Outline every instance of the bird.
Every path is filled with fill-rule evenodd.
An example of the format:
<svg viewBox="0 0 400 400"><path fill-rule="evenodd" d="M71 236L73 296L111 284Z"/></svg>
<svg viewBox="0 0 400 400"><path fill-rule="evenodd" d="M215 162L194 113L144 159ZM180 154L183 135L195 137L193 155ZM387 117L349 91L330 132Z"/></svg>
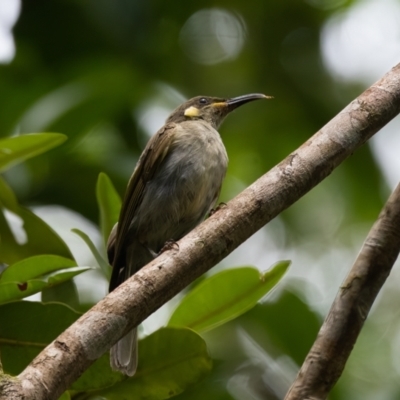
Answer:
<svg viewBox="0 0 400 400"><path fill-rule="evenodd" d="M263 94L255 93L227 99L215 97L197 96L183 103L172 112L161 129L151 137L142 153L130 178L123 201L118 222L112 229L107 244L107 252L112 271L109 287L110 292L151 261L160 253L167 242L176 242L184 236L205 219L217 202L228 163L228 156L218 130L225 117L239 106L255 100L272 98ZM128 376L134 376L138 363L137 328L134 328L110 349L110 363L113 370L119 371Z"/></svg>

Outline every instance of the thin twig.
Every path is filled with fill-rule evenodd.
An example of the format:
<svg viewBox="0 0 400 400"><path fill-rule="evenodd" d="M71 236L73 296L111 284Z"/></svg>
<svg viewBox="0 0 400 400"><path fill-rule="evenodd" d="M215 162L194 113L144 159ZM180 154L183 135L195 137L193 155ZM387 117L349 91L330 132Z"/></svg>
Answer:
<svg viewBox="0 0 400 400"><path fill-rule="evenodd" d="M301 400L306 399L319 400L325 399L335 383L341 375L346 363L373 303L379 291L386 280L400 251L400 183L389 198L378 219L369 233L360 253L338 293L314 343L286 397L285 400Z"/></svg>
<svg viewBox="0 0 400 400"><path fill-rule="evenodd" d="M400 112L400 64L351 103L322 129L298 149L189 234L179 242L179 251L167 251L145 267L92 308L37 356L16 380L0 385L0 399L38 399L47 400L56 399L99 357L132 328L136 326L195 279L207 271L273 218L296 201L326 177L344 160Z"/></svg>

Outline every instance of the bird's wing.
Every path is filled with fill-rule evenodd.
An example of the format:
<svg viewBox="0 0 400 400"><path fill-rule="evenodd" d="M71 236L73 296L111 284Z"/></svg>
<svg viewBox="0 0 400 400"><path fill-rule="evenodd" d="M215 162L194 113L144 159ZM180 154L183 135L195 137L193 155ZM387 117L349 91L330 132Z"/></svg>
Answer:
<svg viewBox="0 0 400 400"><path fill-rule="evenodd" d="M107 252L109 256L109 260L113 268L110 284L110 290L114 289L117 285L118 277L121 269L125 264L125 260L123 256L126 244L126 240L129 229L136 212L143 198L144 191L147 183L151 180L168 152L173 140L173 135L175 124L171 123L164 126L150 139L139 160L128 184L120 214L118 225L116 231L112 233L112 239L110 236L107 246Z"/></svg>

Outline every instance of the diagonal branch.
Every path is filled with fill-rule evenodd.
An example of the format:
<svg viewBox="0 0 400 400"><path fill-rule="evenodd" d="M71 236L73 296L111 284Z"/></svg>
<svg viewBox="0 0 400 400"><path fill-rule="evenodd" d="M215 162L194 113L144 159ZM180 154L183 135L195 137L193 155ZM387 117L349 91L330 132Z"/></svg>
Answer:
<svg viewBox="0 0 400 400"><path fill-rule="evenodd" d="M325 399L342 372L372 305L379 291L386 280L400 251L400 183L389 198L378 219L369 233L361 251L343 284L340 288L335 300L320 330L319 334L288 393L284 400Z"/></svg>
<svg viewBox="0 0 400 400"><path fill-rule="evenodd" d="M326 177L343 161L400 112L400 63L374 85L368 89L304 144L235 198L226 207L219 211L195 229L179 242L179 251L171 250L161 255L116 289L84 315L38 355L26 369L19 375L18 380L0 383L0 399L57 399L80 375L88 367L120 338L198 277L207 271L273 218L296 201Z"/></svg>

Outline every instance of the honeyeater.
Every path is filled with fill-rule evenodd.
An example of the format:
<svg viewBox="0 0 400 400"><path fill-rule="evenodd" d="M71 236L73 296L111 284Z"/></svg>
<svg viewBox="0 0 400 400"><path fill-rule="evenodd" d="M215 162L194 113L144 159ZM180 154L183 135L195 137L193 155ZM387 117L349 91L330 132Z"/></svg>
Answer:
<svg viewBox="0 0 400 400"><path fill-rule="evenodd" d="M228 157L218 129L224 118L237 107L254 100L271 98L262 94L249 94L229 99L201 96L192 98L175 109L168 118L165 124L149 141L140 157L129 181L118 222L114 227L109 237L107 248L109 261L113 268L109 288L110 292L149 262L160 252L166 242L179 240L201 222L214 206L218 198L227 167ZM137 332L136 327L115 344L111 349L110 357L112 368L130 376L134 375L137 367L138 354L137 345Z"/></svg>

